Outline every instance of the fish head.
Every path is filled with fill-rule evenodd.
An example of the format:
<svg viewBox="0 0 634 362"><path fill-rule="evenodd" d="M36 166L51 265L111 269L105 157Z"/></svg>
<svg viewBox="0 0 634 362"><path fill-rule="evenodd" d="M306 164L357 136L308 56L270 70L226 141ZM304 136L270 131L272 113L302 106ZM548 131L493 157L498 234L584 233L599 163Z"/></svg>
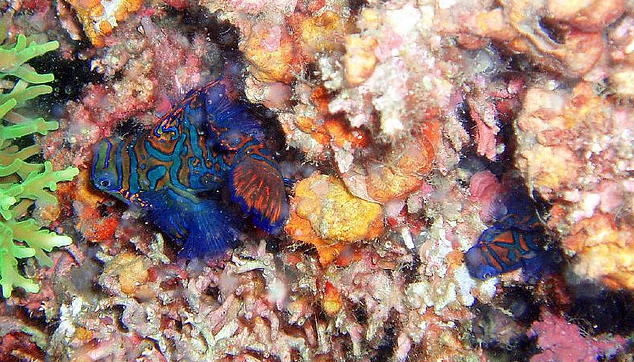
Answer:
<svg viewBox="0 0 634 362"><path fill-rule="evenodd" d="M481 247L476 245L467 251L465 255L465 261L470 275L481 280L485 280L500 274L500 271L490 264L486 257L483 255L483 251Z"/></svg>
<svg viewBox="0 0 634 362"><path fill-rule="evenodd" d="M125 201L123 194L122 178L117 166L120 162L117 159L117 150L121 141L113 137L108 137L99 142L95 147L91 172L91 180L95 188L101 191L105 192Z"/></svg>

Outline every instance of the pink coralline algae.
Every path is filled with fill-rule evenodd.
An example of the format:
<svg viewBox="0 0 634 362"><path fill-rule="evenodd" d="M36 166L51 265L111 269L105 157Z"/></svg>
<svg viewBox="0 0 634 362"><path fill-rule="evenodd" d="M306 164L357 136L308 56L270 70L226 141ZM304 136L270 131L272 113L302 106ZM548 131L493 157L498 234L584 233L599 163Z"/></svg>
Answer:
<svg viewBox="0 0 634 362"><path fill-rule="evenodd" d="M473 84L473 88L467 96L466 102L469 107L469 114L475 123L476 129L475 136L476 152L492 161L496 161L499 154L504 153L505 145L501 142L499 133L504 125L511 123L520 107L524 92L525 79L518 75L509 75L507 79L497 80L492 81L483 77L477 77Z"/></svg>
<svg viewBox="0 0 634 362"><path fill-rule="evenodd" d="M500 207L502 186L495 175L489 171L482 171L473 175L470 180L469 189L471 196L471 200L480 203L480 217L483 222L489 222L496 216L497 210Z"/></svg>
<svg viewBox="0 0 634 362"><path fill-rule="evenodd" d="M624 337L616 336L617 337L601 336L594 337L588 336L583 336L581 331L578 326L567 321L560 316L554 315L549 312L542 312L541 321L534 322L529 332L529 336L536 336L538 339L538 344L542 352L534 356L529 360L532 362L594 362L601 358L610 359L624 349L627 341Z"/></svg>

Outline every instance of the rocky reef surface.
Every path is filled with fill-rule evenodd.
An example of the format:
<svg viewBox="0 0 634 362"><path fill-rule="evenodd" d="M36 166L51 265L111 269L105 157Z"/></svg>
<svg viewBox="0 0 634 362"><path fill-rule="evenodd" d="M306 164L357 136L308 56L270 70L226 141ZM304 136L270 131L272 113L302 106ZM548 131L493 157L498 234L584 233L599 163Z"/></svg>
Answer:
<svg viewBox="0 0 634 362"><path fill-rule="evenodd" d="M0 305L0 360L121 361L592 361L602 360L631 361L634 320L634 2L627 0L388 0L263 0L11 0L0 3L9 40L23 34L34 40L57 40L60 48L28 63L39 72L55 74L51 92L24 106L59 122L59 129L41 138L43 155L57 170L77 166L80 175L57 188L58 204L47 211L47 222L73 239L73 244L51 251L51 268L24 261L19 264L20 273L41 285L38 294L18 289ZM266 127L267 140L288 183L289 217L281 232L273 236L250 228L240 245L218 258L185 260L176 256L180 248L143 219L142 213L94 189L89 179L94 145L105 137L150 127L189 91L221 76L231 78ZM1 89L12 89L12 79L0 79Z"/></svg>

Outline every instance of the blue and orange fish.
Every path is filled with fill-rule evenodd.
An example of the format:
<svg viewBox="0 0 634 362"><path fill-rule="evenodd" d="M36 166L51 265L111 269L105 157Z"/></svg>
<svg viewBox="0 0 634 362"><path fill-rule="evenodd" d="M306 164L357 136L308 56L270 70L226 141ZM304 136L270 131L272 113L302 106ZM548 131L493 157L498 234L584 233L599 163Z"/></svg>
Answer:
<svg viewBox="0 0 634 362"><path fill-rule="evenodd" d="M264 145L265 137L261 124L252 116L246 104L237 100L226 79L219 79L197 90L190 91L182 101L161 118L153 128L123 137L110 137L101 141L95 151L90 177L95 187L145 211L145 216L171 238L183 243L183 248L179 255L187 258L216 255L237 244L240 238L241 220L232 210L231 204L237 204L242 213L252 217L253 223L267 232L278 232L287 218L288 208L283 177L271 153ZM229 198L213 197L213 193L221 194L228 190Z"/></svg>
<svg viewBox="0 0 634 362"><path fill-rule="evenodd" d="M544 231L543 226L537 215L534 204L527 196L516 190L511 192L507 204L507 213L501 217L490 227L481 234L475 245L468 250L465 255L465 260L469 271L472 276L481 279L486 279L521 268L528 274L541 274L540 268L550 261L547 252L544 248Z"/></svg>

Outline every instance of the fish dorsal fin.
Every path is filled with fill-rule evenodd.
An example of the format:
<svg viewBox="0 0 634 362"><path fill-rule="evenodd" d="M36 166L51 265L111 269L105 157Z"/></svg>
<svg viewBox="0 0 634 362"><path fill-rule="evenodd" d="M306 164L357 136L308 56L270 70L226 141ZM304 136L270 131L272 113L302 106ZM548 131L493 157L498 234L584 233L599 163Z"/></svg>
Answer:
<svg viewBox="0 0 634 362"><path fill-rule="evenodd" d="M234 91L225 79L220 79L209 84L200 91L204 96L209 132L220 138L225 132L230 132L234 134L241 134L254 139L262 143L264 139L264 135L261 122L252 115L246 103L240 100L238 94Z"/></svg>

